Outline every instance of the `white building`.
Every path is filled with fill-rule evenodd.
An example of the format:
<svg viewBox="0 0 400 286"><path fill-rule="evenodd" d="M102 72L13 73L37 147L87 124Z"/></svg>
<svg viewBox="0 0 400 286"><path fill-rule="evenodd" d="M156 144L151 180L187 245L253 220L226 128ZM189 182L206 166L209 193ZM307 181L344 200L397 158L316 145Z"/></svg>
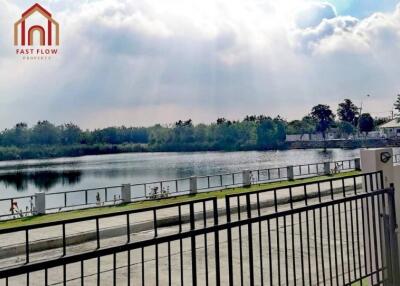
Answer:
<svg viewBox="0 0 400 286"><path fill-rule="evenodd" d="M398 137L400 137L400 118L398 119L396 118L384 124L379 126L379 130L380 130L382 136L389 138Z"/></svg>

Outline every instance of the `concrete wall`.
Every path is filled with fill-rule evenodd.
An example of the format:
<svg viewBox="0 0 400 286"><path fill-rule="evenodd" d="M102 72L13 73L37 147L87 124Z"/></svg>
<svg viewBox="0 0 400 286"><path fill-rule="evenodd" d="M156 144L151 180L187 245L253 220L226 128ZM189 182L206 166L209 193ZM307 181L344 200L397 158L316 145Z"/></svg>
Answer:
<svg viewBox="0 0 400 286"><path fill-rule="evenodd" d="M287 142L300 141L309 141L310 139L310 134L294 134L290 135L286 135L286 140Z"/></svg>

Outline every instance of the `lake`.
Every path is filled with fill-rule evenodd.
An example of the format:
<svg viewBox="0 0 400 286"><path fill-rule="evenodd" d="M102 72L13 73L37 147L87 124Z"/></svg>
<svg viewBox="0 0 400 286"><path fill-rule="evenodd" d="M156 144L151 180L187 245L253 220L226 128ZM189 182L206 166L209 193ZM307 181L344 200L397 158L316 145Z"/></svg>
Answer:
<svg viewBox="0 0 400 286"><path fill-rule="evenodd" d="M31 160L0 162L0 198L27 195L32 194L38 191L52 192L120 185L126 183L139 183L186 177L194 175L204 175L235 172L245 169L254 169L320 162L330 160L350 159L359 156L359 149L351 150L333 149L326 152L315 150L293 150L277 151L213 152L167 153L137 153L91 156L42 160Z"/></svg>

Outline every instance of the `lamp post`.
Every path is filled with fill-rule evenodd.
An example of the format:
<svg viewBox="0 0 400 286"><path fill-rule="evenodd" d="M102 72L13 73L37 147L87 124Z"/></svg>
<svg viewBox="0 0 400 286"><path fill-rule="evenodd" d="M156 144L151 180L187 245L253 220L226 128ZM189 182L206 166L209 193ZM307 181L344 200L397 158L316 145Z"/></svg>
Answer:
<svg viewBox="0 0 400 286"><path fill-rule="evenodd" d="M360 116L362 114L363 102L363 98L361 98L360 110L359 108L360 112ZM368 99L370 96L370 94L365 95Z"/></svg>
<svg viewBox="0 0 400 286"><path fill-rule="evenodd" d="M359 118L360 118L362 114L363 104L363 97L361 97L361 99L359 111ZM360 136L360 132L358 127L357 129L359 130L357 130L358 136ZM365 97L369 98L370 96L370 94L366 94ZM357 123L357 124L359 128L359 119Z"/></svg>

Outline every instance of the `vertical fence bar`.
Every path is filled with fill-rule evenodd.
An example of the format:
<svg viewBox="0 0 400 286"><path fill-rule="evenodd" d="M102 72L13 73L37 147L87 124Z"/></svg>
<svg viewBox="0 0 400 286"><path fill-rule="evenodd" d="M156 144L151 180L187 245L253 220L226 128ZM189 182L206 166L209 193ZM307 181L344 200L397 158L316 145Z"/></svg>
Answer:
<svg viewBox="0 0 400 286"><path fill-rule="evenodd" d="M127 213L126 218L126 225L127 239L127 243L129 243L131 239L130 238L130 215L131 214ZM128 254L129 256L129 253Z"/></svg>
<svg viewBox="0 0 400 286"><path fill-rule="evenodd" d="M154 233L154 237L157 237L158 235L158 231L157 216L157 212L155 208L153 210L153 221Z"/></svg>
<svg viewBox="0 0 400 286"><path fill-rule="evenodd" d="M181 286L185 285L184 284L184 280L183 263L183 242L182 238L180 238L179 243L180 265L180 272ZM183 232L182 231L182 218L181 211L181 207L180 205L178 209L179 223L179 233Z"/></svg>
<svg viewBox="0 0 400 286"><path fill-rule="evenodd" d="M101 284L101 259L100 257L101 256L97 257L97 285L100 286Z"/></svg>
<svg viewBox="0 0 400 286"><path fill-rule="evenodd" d="M62 234L63 250L63 256L67 255L66 254L66 234L65 223L63 223L62 226Z"/></svg>
<svg viewBox="0 0 400 286"><path fill-rule="evenodd" d="M156 286L160 285L159 284L159 261L158 256L159 258L159 245L157 242L155 245L155 268L156 280L155 278L156 282Z"/></svg>
<svg viewBox="0 0 400 286"><path fill-rule="evenodd" d="M258 228L259 234L259 249L260 267L260 272L261 286L265 285L264 284L264 277L263 273L264 268L263 261L263 251L262 232L262 222L260 221L258 222L259 230ZM259 218L261 216L260 203L259 193L258 192L256 196L257 200L257 214Z"/></svg>
<svg viewBox="0 0 400 286"><path fill-rule="evenodd" d="M141 250L141 270L142 286L146 285L145 284L145 266L144 251L144 247L142 247Z"/></svg>
<svg viewBox="0 0 400 286"><path fill-rule="evenodd" d="M204 249L205 273L205 278L206 286L210 285L209 284L209 278L208 259L208 240L207 233L204 233ZM206 209L206 201L203 201L203 227L206 228L207 228L207 224Z"/></svg>
<svg viewBox="0 0 400 286"><path fill-rule="evenodd" d="M281 285L281 274L280 255L280 247L279 228L279 219L277 216L276 221L276 229L277 247L277 259L278 261L277 266L278 274L278 285ZM274 204L275 212L278 212L277 192L277 190L276 189L273 190L274 196Z"/></svg>
<svg viewBox="0 0 400 286"><path fill-rule="evenodd" d="M302 222L302 212L300 212L298 213L299 223L299 230L300 238L299 236L300 242L300 257L301 269L302 285L305 286L305 277L304 260L304 256L303 243L303 239Z"/></svg>
<svg viewBox="0 0 400 286"><path fill-rule="evenodd" d="M233 276L233 266L232 247L232 234L231 227L227 227L227 237L228 257L228 279L229 285L234 285ZM229 224L231 221L231 214L230 201L230 197L228 196L227 195L225 201L226 209L227 223Z"/></svg>
<svg viewBox="0 0 400 286"><path fill-rule="evenodd" d="M100 249L100 239L99 224L99 218L97 218L95 219L96 227L96 237L97 245L97 249Z"/></svg>
<svg viewBox="0 0 400 286"><path fill-rule="evenodd" d="M117 276L116 272L117 268L117 259L116 252L114 252L113 255L113 286L116 286L117 282Z"/></svg>
<svg viewBox="0 0 400 286"><path fill-rule="evenodd" d="M288 245L287 231L287 227L286 216L283 216L283 221L284 239L284 253L285 267L285 271L286 285L289 285L289 273L288 268L289 270L288 259L288 250L287 243ZM279 230L280 229L277 229L277 233Z"/></svg>
<svg viewBox="0 0 400 286"><path fill-rule="evenodd" d="M197 286L197 267L196 244L196 238L194 234L192 232L191 238L191 249L192 269L192 284L193 286ZM193 231L195 228L194 206L194 205L193 201L191 204L190 202L190 230Z"/></svg>
<svg viewBox="0 0 400 286"><path fill-rule="evenodd" d="M29 261L29 229L26 229L25 232L25 245L26 259L26 263L29 263L30 259Z"/></svg>
<svg viewBox="0 0 400 286"><path fill-rule="evenodd" d="M81 284L80 282L81 286L84 286L85 277L84 270L84 260L81 260L80 265L81 282Z"/></svg>
<svg viewBox="0 0 400 286"><path fill-rule="evenodd" d="M171 243L169 240L167 244L168 248L168 255L167 253L168 259L168 285L171 286L172 281L172 277L171 260Z"/></svg>
<svg viewBox="0 0 400 286"><path fill-rule="evenodd" d="M216 286L219 286L220 284L220 262L219 243L219 233L217 229L214 233L215 249L215 260L216 282ZM214 221L214 225L218 225L219 224L218 219L218 212L217 199L215 198L213 198L213 203Z"/></svg>
<svg viewBox="0 0 400 286"><path fill-rule="evenodd" d="M128 250L127 255L127 284L128 286L131 285L131 257L131 252L132 251Z"/></svg>
<svg viewBox="0 0 400 286"><path fill-rule="evenodd" d="M240 270L240 278L241 286L245 285L244 284L243 258L243 254L242 235L242 225L239 225L238 227L239 239L239 252ZM237 201L238 215L238 221L241 221L241 213L240 200L239 196L236 196Z"/></svg>
<svg viewBox="0 0 400 286"><path fill-rule="evenodd" d="M390 254L389 252L391 263L391 267L390 272L392 275L392 285L399 285L400 281L400 274L399 269L400 265L398 253L399 253L399 249L396 229L398 228L396 218L395 197L393 183L387 193L388 199L388 206L389 230L389 234Z"/></svg>
<svg viewBox="0 0 400 286"><path fill-rule="evenodd" d="M254 285L254 272L253 253L253 237L252 224L251 221L248 225L248 242L249 262L249 270L250 286ZM247 215L247 219L251 219L251 211L250 194L246 194L246 199ZM240 213L240 208L239 211Z"/></svg>
<svg viewBox="0 0 400 286"><path fill-rule="evenodd" d="M375 268L377 276L377 282L380 282L379 260L378 245L377 229L376 224L377 224L376 219L376 211L375 200L375 196L371 196L372 212L372 219L373 225L372 223L373 231L373 244L375 255L374 253L375 259Z"/></svg>

